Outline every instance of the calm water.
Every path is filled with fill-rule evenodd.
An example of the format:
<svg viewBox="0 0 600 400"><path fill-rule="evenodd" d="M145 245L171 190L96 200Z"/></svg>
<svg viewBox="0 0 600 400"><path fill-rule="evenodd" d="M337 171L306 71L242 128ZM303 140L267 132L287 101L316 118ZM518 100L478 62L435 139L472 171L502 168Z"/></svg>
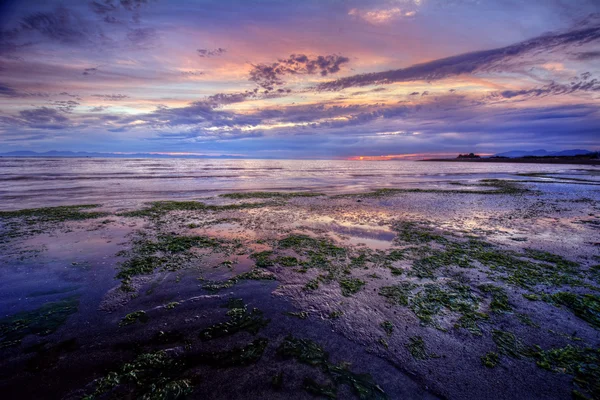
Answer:
<svg viewBox="0 0 600 400"><path fill-rule="evenodd" d="M451 181L471 182L484 178L515 178L515 173L544 172L576 174L583 166L571 165L510 164L490 164L396 161L377 162L373 161L306 160L208 160L186 159L116 159L94 158L0 158L0 210L63 204L100 203L115 205L129 205L152 199L175 199L203 197L225 192L248 190L310 190L331 193L355 192L384 187L444 187Z"/></svg>

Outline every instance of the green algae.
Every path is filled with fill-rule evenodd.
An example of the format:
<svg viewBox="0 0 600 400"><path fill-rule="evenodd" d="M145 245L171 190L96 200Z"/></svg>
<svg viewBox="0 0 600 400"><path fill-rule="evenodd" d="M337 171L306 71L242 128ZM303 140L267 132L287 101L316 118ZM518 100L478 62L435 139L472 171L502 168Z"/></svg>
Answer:
<svg viewBox="0 0 600 400"><path fill-rule="evenodd" d="M128 314L120 321L119 326L126 326L131 325L139 321L139 322L146 323L149 319L145 311L141 310L134 312Z"/></svg>
<svg viewBox="0 0 600 400"><path fill-rule="evenodd" d="M343 296L348 297L360 291L366 284L365 282L359 279L355 278L343 278L339 282Z"/></svg>
<svg viewBox="0 0 600 400"><path fill-rule="evenodd" d="M40 307L31 311L24 311L0 320L0 349L20 344L23 338L29 335L47 336L53 333L65 323L69 316L78 311L79 303L78 296L72 296L61 300L45 303Z"/></svg>
<svg viewBox="0 0 600 400"><path fill-rule="evenodd" d="M387 335L387 336L391 336L394 330L394 326L392 322L387 320L385 321L383 321L380 325Z"/></svg>
<svg viewBox="0 0 600 400"><path fill-rule="evenodd" d="M299 262L297 258L292 256L281 256L276 259L276 263L282 266L288 267L292 267L296 266L300 263Z"/></svg>
<svg viewBox="0 0 600 400"><path fill-rule="evenodd" d="M422 337L418 336L414 336L409 338L409 343L406 344L406 346L412 356L416 360L426 360L433 357L427 352L426 348L425 343Z"/></svg>
<svg viewBox="0 0 600 400"><path fill-rule="evenodd" d="M174 400L183 398L192 392L191 380L179 378L183 370L183 364L171 358L163 351L152 353L143 353L131 362L126 363L117 370L109 373L95 382L95 391L83 399L91 400L121 388L129 393L128 398L137 398L147 400L160 400L167 399ZM124 393L120 392L118 396L124 399Z"/></svg>
<svg viewBox="0 0 600 400"><path fill-rule="evenodd" d="M309 339L301 339L291 336L287 336L280 345L277 350L277 354L285 358L293 358L302 363L313 366L320 366L327 363L329 356L322 347L315 342Z"/></svg>
<svg viewBox="0 0 600 400"><path fill-rule="evenodd" d="M508 356L512 358L518 359L526 357L530 357L533 353L531 349L526 347L513 333L495 329L492 332L492 338L497 347L499 353Z"/></svg>
<svg viewBox="0 0 600 400"><path fill-rule="evenodd" d="M254 308L249 312L247 306L238 300L230 300L227 304L228 310L227 315L231 318L227 321L222 323L218 323L202 330L199 335L202 341L207 341L223 337L232 335L238 332L244 331L255 335L263 328L269 324L270 319L265 319L261 310Z"/></svg>
<svg viewBox="0 0 600 400"><path fill-rule="evenodd" d="M55 222L75 221L98 218L108 215L107 213L95 211L96 212L87 212L81 210L85 210L99 207L102 205L96 204L86 204L82 205L64 206L29 209L24 209L13 211L0 211L0 219L22 218L27 224Z"/></svg>
<svg viewBox="0 0 600 400"><path fill-rule="evenodd" d="M206 283L202 286L203 289L212 292L217 292L223 289L227 289L232 287L237 284L241 281L246 280L276 280L275 276L271 273L267 271L263 270L259 268L254 268L249 271L235 276L227 280L223 281L210 281Z"/></svg>
<svg viewBox="0 0 600 400"><path fill-rule="evenodd" d="M306 291L313 291L318 289L321 280L318 278L317 278L309 280L304 286L303 289Z"/></svg>
<svg viewBox="0 0 600 400"><path fill-rule="evenodd" d="M120 216L131 217L148 217L152 219L158 219L167 214L174 211L224 211L261 208L269 204L266 203L245 203L225 205L208 205L204 203L195 201L157 201L155 202L151 202L148 207L138 210L121 213Z"/></svg>
<svg viewBox="0 0 600 400"><path fill-rule="evenodd" d="M486 293L491 294L492 300L490 304L490 308L493 312L498 313L504 313L512 311L512 307L509 303L508 295L504 289L500 287L489 284L485 284L478 287L482 292Z"/></svg>
<svg viewBox="0 0 600 400"><path fill-rule="evenodd" d="M396 240L413 244L421 244L433 241L440 243L445 243L448 241L444 236L433 233L433 230L419 225L413 222L405 221L401 221L393 225L392 228L397 234Z"/></svg>
<svg viewBox="0 0 600 400"><path fill-rule="evenodd" d="M292 234L278 241L278 246L283 249L292 249L300 254L310 255L315 254L332 257L345 257L347 251L342 247L337 246L328 240L316 238L302 234Z"/></svg>
<svg viewBox="0 0 600 400"><path fill-rule="evenodd" d="M569 309L574 315L587 322L593 327L600 330L600 296L592 294L587 294L579 295L567 292L559 292L552 295L545 295L544 300L556 305L563 306Z"/></svg>
<svg viewBox="0 0 600 400"><path fill-rule="evenodd" d="M334 385L320 384L311 378L308 377L303 380L303 389L309 393L320 398L333 399L337 399L337 389Z"/></svg>
<svg viewBox="0 0 600 400"><path fill-rule="evenodd" d="M494 179L482 179L478 184L469 186L475 186L484 189L442 189L394 188L384 188L364 193L348 194L333 196L335 198L361 197L362 198L378 198L392 196L400 194L419 193L448 194L467 194L490 195L517 195L529 192L529 190L519 185L519 181L513 181Z"/></svg>
<svg viewBox="0 0 600 400"><path fill-rule="evenodd" d="M237 346L229 350L225 351L201 353L193 357L194 361L219 368L246 366L257 363L261 358L268 344L268 339L264 338L258 338L242 348Z"/></svg>
<svg viewBox="0 0 600 400"><path fill-rule="evenodd" d="M409 296L416 285L408 282L402 282L397 285L384 287L380 288L378 294L386 298L387 302L393 305L408 306L409 304Z"/></svg>
<svg viewBox="0 0 600 400"><path fill-rule="evenodd" d="M282 342L277 350L277 354L284 358L288 359L292 358L301 363L320 368L327 375L328 375L336 387L341 384L345 384L352 388L354 393L361 399L365 399L383 400L388 398L385 393L373 380L370 374L357 374L352 372L345 363L337 365L330 362L328 353L319 345L310 339L299 339L292 336L287 336Z"/></svg>
<svg viewBox="0 0 600 400"><path fill-rule="evenodd" d="M568 345L565 347L538 351L535 357L537 366L556 373L565 373L574 376L573 382L576 388L573 392L575 398L591 398L595 399L600 398L600 349L596 348L581 348Z"/></svg>
<svg viewBox="0 0 600 400"><path fill-rule="evenodd" d="M408 306L423 325L430 325L443 330L436 318L450 312L460 315L454 327L467 329L471 333L478 335L482 334L477 324L483 319L487 319L487 315L478 311L480 299L471 291L470 286L450 281L444 285L430 284L418 285L408 282L402 282L397 285L380 288L379 295L383 296L391 305Z"/></svg>
<svg viewBox="0 0 600 400"><path fill-rule="evenodd" d="M301 311L299 312L286 312L285 315L291 316L304 320L308 318L309 317L309 313L305 311Z"/></svg>
<svg viewBox="0 0 600 400"><path fill-rule="evenodd" d="M261 252L253 253L249 256L255 261L255 266L263 268L270 267L275 265L275 263L271 258L273 255L273 251L263 251Z"/></svg>
<svg viewBox="0 0 600 400"><path fill-rule="evenodd" d="M170 234L159 234L154 240L150 239L142 233L139 237L132 241L132 247L130 251L123 251L118 253L118 255L124 255L131 254L131 257L120 264L116 278L121 280L123 289L127 291L131 291L130 283L132 278L139 275L150 275L159 269L173 271L182 268L186 262L194 256L189 252L193 248L208 248L214 251L226 251L226 243L224 241L205 236L182 236Z"/></svg>
<svg viewBox="0 0 600 400"><path fill-rule="evenodd" d="M493 352L488 352L487 354L481 357L481 360L484 366L488 368L495 368L499 363L499 356L497 353Z"/></svg>
<svg viewBox="0 0 600 400"><path fill-rule="evenodd" d="M287 199L295 197L312 197L325 196L321 193L305 192L262 192L251 192L229 193L220 195L220 197L232 199L250 199L254 198L265 199L270 199L274 198L279 199Z"/></svg>
<svg viewBox="0 0 600 400"><path fill-rule="evenodd" d="M585 348L568 345L562 348L553 348L545 350L538 346L527 347L512 333L499 330L492 330L492 338L500 354L517 359L533 359L538 367L557 373L562 373L572 375L574 384L573 397L583 399L595 399L600 397L600 348ZM497 365L499 361L498 357L493 357L493 366ZM481 360L485 363L484 356Z"/></svg>
<svg viewBox="0 0 600 400"><path fill-rule="evenodd" d="M170 302L168 303L164 306L166 310L171 310L175 308L180 305L180 303L175 301L174 302Z"/></svg>

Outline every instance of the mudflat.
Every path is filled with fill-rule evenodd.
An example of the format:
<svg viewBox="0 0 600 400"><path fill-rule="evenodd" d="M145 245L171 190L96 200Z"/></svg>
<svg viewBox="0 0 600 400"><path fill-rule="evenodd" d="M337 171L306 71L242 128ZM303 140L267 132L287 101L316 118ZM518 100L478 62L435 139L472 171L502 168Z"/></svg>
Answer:
<svg viewBox="0 0 600 400"><path fill-rule="evenodd" d="M388 188L338 194L321 191L240 191L198 198L153 200L134 206L91 203L0 211L0 311L0 390L4 398L128 398L279 399L288 398L430 399L600 398L600 190L596 171L582 171L575 177L541 173L516 174L510 179L485 179L438 188Z"/></svg>

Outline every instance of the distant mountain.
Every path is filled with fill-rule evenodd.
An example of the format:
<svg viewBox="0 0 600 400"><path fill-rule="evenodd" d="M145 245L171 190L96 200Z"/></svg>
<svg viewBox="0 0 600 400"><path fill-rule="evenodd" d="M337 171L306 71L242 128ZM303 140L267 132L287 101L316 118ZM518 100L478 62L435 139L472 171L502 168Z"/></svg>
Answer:
<svg viewBox="0 0 600 400"><path fill-rule="evenodd" d="M535 156L539 157L548 156L572 156L581 155L585 154L592 153L592 151L579 149L566 150L555 152L549 152L543 149L528 151L512 151L495 154L495 156L504 157L514 158L530 156Z"/></svg>
<svg viewBox="0 0 600 400"><path fill-rule="evenodd" d="M202 158L240 159L249 158L244 156L224 155L205 155L183 154L163 154L143 153L127 154L109 153L87 152L57 151L40 152L28 151L12 151L14 152L0 153L0 157L88 157L111 158Z"/></svg>

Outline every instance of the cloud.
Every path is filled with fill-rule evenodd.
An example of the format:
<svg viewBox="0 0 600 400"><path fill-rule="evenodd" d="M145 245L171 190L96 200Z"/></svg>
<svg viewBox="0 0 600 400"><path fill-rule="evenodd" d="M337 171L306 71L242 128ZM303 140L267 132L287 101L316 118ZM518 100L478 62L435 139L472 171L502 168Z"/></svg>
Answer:
<svg viewBox="0 0 600 400"><path fill-rule="evenodd" d="M57 101L53 101L52 104L53 105L60 111L64 112L65 113L71 113L80 103L76 101L72 100L59 100Z"/></svg>
<svg viewBox="0 0 600 400"><path fill-rule="evenodd" d="M153 46L157 40L158 36L157 31L153 28L136 28L127 33L127 38L131 44L137 48L147 49Z"/></svg>
<svg viewBox="0 0 600 400"><path fill-rule="evenodd" d="M227 52L227 50L223 48L219 48L208 50L210 49L197 49L198 56L202 58L208 58L217 56L221 56Z"/></svg>
<svg viewBox="0 0 600 400"><path fill-rule="evenodd" d="M98 70L98 68L94 67L92 68L86 68L82 73L82 75L90 75L95 74Z"/></svg>
<svg viewBox="0 0 600 400"><path fill-rule="evenodd" d="M124 94L115 94L107 95L95 94L91 96L93 97L102 98L103 100L110 101L120 101L129 98L129 96Z"/></svg>
<svg viewBox="0 0 600 400"><path fill-rule="evenodd" d="M55 109L44 107L33 109L20 111L19 114L18 124L32 128L56 130L57 129L64 129L70 126L70 120L66 116Z"/></svg>
<svg viewBox="0 0 600 400"><path fill-rule="evenodd" d="M312 75L318 73L322 76L325 76L339 72L342 65L349 62L349 58L339 55L334 55L319 56L312 58L303 54L292 54L286 59L280 59L276 62L269 64L260 64L254 65L250 73L250 80L256 83L260 86L268 90L272 90L274 86L280 85L284 85L283 76L288 75Z"/></svg>
<svg viewBox="0 0 600 400"><path fill-rule="evenodd" d="M12 87L2 83L0 83L0 97L18 98L39 97L44 98L49 97L49 93L37 92L29 92L18 90Z"/></svg>
<svg viewBox="0 0 600 400"><path fill-rule="evenodd" d="M412 17L416 15L416 10L403 10L397 7L392 8L385 9L367 10L362 10L355 8L351 9L348 13L348 15L356 17L369 23L375 25L379 25L386 24L398 18L403 17Z"/></svg>
<svg viewBox="0 0 600 400"><path fill-rule="evenodd" d="M552 83L539 88L516 90L506 90L498 93L494 93L493 96L499 95L504 98L525 97L539 97L553 95L562 95L571 94L577 92L600 92L600 81L597 79L590 79L590 73L584 73L579 78L574 80L569 84L564 84Z"/></svg>
<svg viewBox="0 0 600 400"><path fill-rule="evenodd" d="M52 11L46 12L38 12L30 14L22 19L18 27L12 33L13 39L24 33L35 32L50 40L65 44L80 44L90 42L94 37L99 35L99 33L94 25L87 22L82 16L63 6L60 6Z"/></svg>
<svg viewBox="0 0 600 400"><path fill-rule="evenodd" d="M592 51L588 52L584 52L576 53L575 55L575 59L582 61L584 61L596 59L600 59L600 51Z"/></svg>
<svg viewBox="0 0 600 400"><path fill-rule="evenodd" d="M317 85L317 90L341 90L345 88L378 84L388 84L396 82L405 82L421 80L427 80L432 81L463 74L472 74L478 72L492 70L503 70L503 62L536 52L550 51L563 46L577 46L596 41L600 39L600 22L593 26L558 34L549 34L502 48L473 52L436 60L430 62L414 65L407 68L374 73L361 74L342 78Z"/></svg>

